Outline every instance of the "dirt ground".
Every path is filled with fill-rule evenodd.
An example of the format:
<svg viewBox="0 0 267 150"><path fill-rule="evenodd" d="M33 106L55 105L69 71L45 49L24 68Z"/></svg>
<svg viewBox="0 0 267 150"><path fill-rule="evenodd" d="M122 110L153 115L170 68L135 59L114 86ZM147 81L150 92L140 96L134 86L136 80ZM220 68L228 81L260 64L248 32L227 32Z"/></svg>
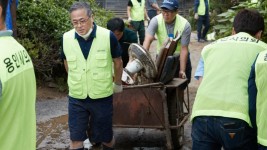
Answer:
<svg viewBox="0 0 267 150"><path fill-rule="evenodd" d="M67 119L68 119L67 100L66 93L62 93L53 88L39 87L37 90L37 100L36 104L37 118L37 150L61 150L68 149L69 143L69 135ZM116 149L126 150L126 148L120 148L121 145L128 145L127 149L132 150L160 150L164 149L164 142L165 138L161 131L153 129L124 129L118 128L114 130L114 136L117 138ZM193 78L197 64L199 60L201 51L204 46L209 43L198 43L196 40L196 34L192 32L191 38L191 42L189 47L192 66L192 77L191 82L189 85L189 96L191 109L195 97L198 86L198 82ZM185 136L184 143L182 150L187 150L191 149L192 145L191 134L191 121L186 121L184 135ZM143 144L140 145L140 137L146 137L147 141L147 145ZM149 135L153 133L153 136ZM125 136L129 136L126 139ZM187 98L186 95L185 93L185 98Z"/></svg>

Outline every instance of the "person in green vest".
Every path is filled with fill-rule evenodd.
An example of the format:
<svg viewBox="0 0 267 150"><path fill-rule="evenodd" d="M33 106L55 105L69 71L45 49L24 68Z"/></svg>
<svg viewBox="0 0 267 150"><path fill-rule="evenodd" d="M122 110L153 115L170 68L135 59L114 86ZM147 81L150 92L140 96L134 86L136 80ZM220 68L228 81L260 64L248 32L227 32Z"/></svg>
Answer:
<svg viewBox="0 0 267 150"><path fill-rule="evenodd" d="M266 73L267 67L267 50L260 52L251 68L250 76L248 82L249 105L249 113L251 121L251 123L253 127L256 131L257 132L258 150L267 150L267 127L266 129L267 121L266 115L267 113L267 83L267 71Z"/></svg>
<svg viewBox="0 0 267 150"><path fill-rule="evenodd" d="M181 36L181 41L178 45L175 51L180 53L180 66L177 66L177 76L181 78L187 78L189 83L191 79L191 70L192 70L188 47L190 42L191 30L191 26L189 22L184 18L178 14L178 1L176 0L164 0L161 6L160 6L162 10L162 13L156 16L152 19L151 20L146 32L145 40L143 46L145 49L149 50L151 44L153 40L155 40L154 36L157 35L157 51L159 51L162 46L164 42L167 38L174 38L175 34L178 32L179 36ZM186 88L186 84L182 85L182 89Z"/></svg>
<svg viewBox="0 0 267 150"><path fill-rule="evenodd" d="M194 17L197 21L197 34L198 42L203 42L207 41L206 36L210 27L209 10L209 0L195 0L194 7ZM201 28L204 26L204 29Z"/></svg>
<svg viewBox="0 0 267 150"><path fill-rule="evenodd" d="M128 47L129 49L130 44L134 43L138 43L137 35L136 32L133 31L125 27L124 21L120 18L111 18L107 23L107 29L111 30L113 32L117 39L120 44L122 51L123 68L126 67L127 64L129 60Z"/></svg>
<svg viewBox="0 0 267 150"><path fill-rule="evenodd" d="M36 150L36 113L35 109L36 95L36 82L33 64L31 59L24 47L15 40L12 36L12 30L6 30L5 20L7 5L8 0L0 0L0 119L1 117L0 126L0 150Z"/></svg>
<svg viewBox="0 0 267 150"><path fill-rule="evenodd" d="M113 103L113 93L117 93L122 92L121 78L122 74L122 63L120 46L115 36L111 31L99 26L95 25L91 9L89 4L85 2L75 2L70 8L69 10L71 22L74 28L63 35L63 50L61 54L61 57L64 61L65 68L68 74L68 79L67 79L69 90L68 97L69 95L69 104L68 108L69 114L70 146L70 150L83 150L83 141L89 137L91 143L102 143L103 149L106 150L112 150L115 142L113 135L112 125ZM90 127L89 135L85 134L87 133L88 124Z"/></svg>
<svg viewBox="0 0 267 150"><path fill-rule="evenodd" d="M192 130L193 150L213 150L230 149L252 150L257 149L257 138L255 130L253 130L249 114L248 81L251 67L258 53L267 49L267 44L259 40L264 33L264 19L259 12L255 10L243 9L237 13L234 19L233 26L232 35L227 37L222 38L204 47L201 54L203 62L203 66L199 68L204 68L202 81L198 89L192 111L191 119L192 123Z"/></svg>
<svg viewBox="0 0 267 150"><path fill-rule="evenodd" d="M135 32L138 32L139 39L139 43L142 45L144 41L145 35L145 26L144 21L146 18L149 22L150 19L147 14L145 7L145 0L130 0L128 1L127 12L128 20L133 28Z"/></svg>

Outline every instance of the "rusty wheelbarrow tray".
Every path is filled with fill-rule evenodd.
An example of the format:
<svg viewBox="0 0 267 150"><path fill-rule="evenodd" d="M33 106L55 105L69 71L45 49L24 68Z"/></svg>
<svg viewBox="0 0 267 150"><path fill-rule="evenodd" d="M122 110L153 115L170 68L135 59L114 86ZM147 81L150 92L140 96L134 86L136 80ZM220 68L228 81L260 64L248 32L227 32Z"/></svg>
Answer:
<svg viewBox="0 0 267 150"><path fill-rule="evenodd" d="M166 139L166 145L167 149L175 149L182 146L184 129L183 126L189 116L189 100L186 102L183 97L184 91L179 90L179 86L183 83L187 81L186 79L174 78L172 81L165 85L161 83L155 83L140 85L128 86L124 87L124 91L118 94L114 94L114 98L113 103L114 107L113 116L113 127L132 128L148 128L163 129L165 133Z"/></svg>

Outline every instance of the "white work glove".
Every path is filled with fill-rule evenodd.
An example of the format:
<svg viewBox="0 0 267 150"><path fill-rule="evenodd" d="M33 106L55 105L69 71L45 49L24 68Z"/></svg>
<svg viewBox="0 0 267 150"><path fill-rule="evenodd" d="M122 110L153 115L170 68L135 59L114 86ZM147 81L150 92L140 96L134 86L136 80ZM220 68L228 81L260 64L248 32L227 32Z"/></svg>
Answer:
<svg viewBox="0 0 267 150"><path fill-rule="evenodd" d="M184 71L179 71L179 77L183 79L186 79L186 75Z"/></svg>
<svg viewBox="0 0 267 150"><path fill-rule="evenodd" d="M123 91L123 89L122 85L119 85L115 83L113 83L113 92L115 93L119 93Z"/></svg>
<svg viewBox="0 0 267 150"><path fill-rule="evenodd" d="M194 19L198 20L199 18L198 13L195 13L194 18Z"/></svg>

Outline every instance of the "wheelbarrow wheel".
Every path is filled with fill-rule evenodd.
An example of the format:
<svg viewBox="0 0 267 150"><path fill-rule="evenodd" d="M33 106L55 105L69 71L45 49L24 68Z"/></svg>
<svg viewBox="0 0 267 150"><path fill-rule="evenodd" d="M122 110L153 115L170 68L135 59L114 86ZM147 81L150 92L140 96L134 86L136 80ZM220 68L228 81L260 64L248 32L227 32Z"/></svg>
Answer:
<svg viewBox="0 0 267 150"><path fill-rule="evenodd" d="M184 143L184 127L183 125L181 126L177 129L172 129L171 132L172 141L174 149L178 149L182 147Z"/></svg>
<svg viewBox="0 0 267 150"><path fill-rule="evenodd" d="M177 92L176 89L168 89L167 92L167 98L168 112L170 125L174 125L176 126L180 120L178 118L178 114L184 113L183 112L182 102L178 100L176 92ZM174 149L176 149L181 148L184 142L184 127L183 125L176 129L171 129L172 144L173 144Z"/></svg>
<svg viewBox="0 0 267 150"><path fill-rule="evenodd" d="M181 128L175 129L175 131L171 131L172 136L173 138L172 137L173 144L175 149L181 148L183 146L184 142L184 126L179 127Z"/></svg>

